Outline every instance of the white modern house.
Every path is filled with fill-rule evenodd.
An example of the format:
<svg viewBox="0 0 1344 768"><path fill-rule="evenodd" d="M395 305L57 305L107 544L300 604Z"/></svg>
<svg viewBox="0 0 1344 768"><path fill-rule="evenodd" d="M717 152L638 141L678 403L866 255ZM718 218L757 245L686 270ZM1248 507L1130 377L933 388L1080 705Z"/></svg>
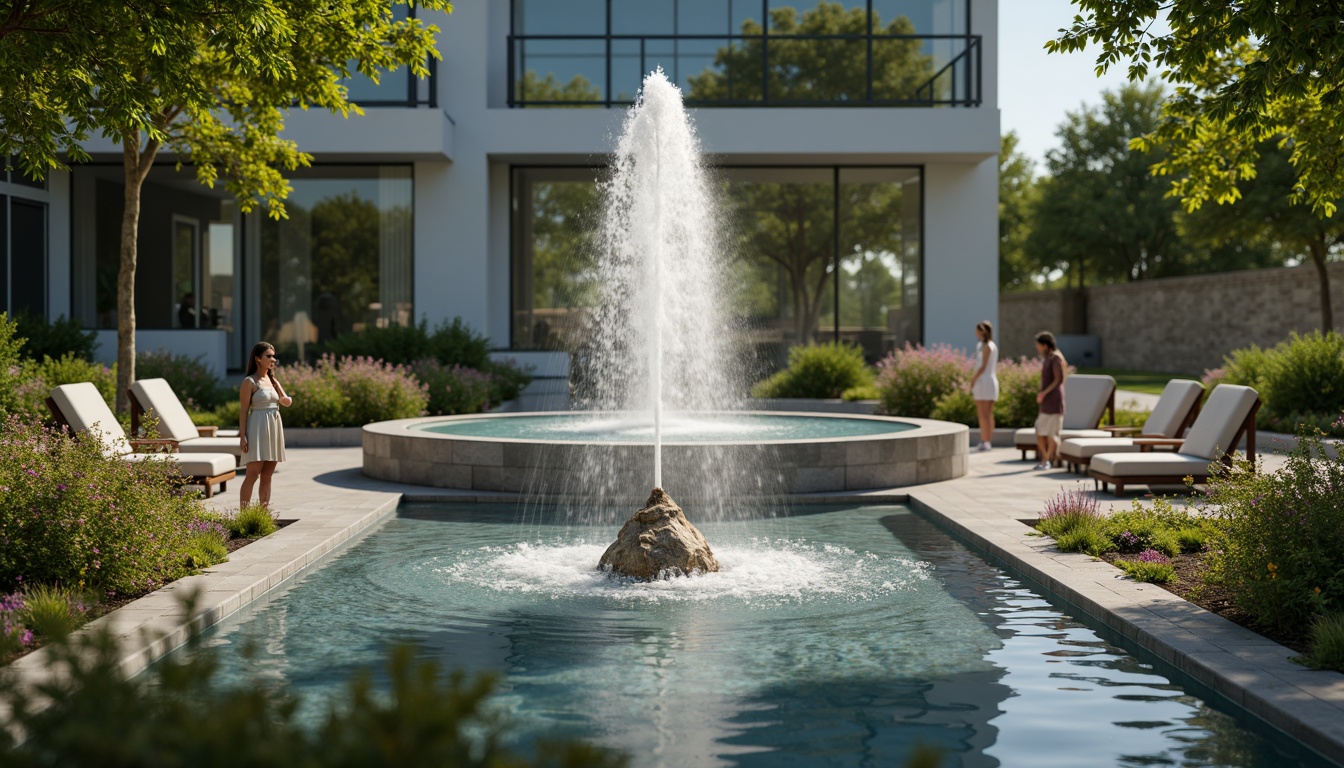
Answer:
<svg viewBox="0 0 1344 768"><path fill-rule="evenodd" d="M793 342L840 338L860 343L873 359L906 342L969 344L976 320L997 320L997 0L585 0L481 0L457 3L452 15L421 13L441 29L434 77L418 82L403 72L349 86L367 114L349 119L313 112L291 114L285 133L316 158L312 167L294 175L287 221L240 213L223 189L207 190L165 156L144 185L137 298L139 348L203 354L218 368L237 369L251 344L265 338L286 354L310 356L326 339L381 324L461 317L502 351L535 364L541 376L564 372L568 350L582 343L592 295L587 234L605 159L643 74L659 65L683 89L722 190L729 245L741 276L740 310L759 354L777 360ZM0 308L74 317L102 334L102 357L115 355L115 281L121 196L120 148L106 142L89 145L96 161L34 185L15 173L0 180L0 230L5 233Z"/></svg>

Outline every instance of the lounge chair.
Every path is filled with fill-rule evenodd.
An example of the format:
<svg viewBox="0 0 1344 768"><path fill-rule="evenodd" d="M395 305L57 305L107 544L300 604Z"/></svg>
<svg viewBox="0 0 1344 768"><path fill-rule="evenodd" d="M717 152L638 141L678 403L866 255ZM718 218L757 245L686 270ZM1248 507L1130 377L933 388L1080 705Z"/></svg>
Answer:
<svg viewBox="0 0 1344 768"><path fill-rule="evenodd" d="M1101 438L1109 437L1111 433L1098 428L1103 416L1109 412L1109 423L1114 425L1114 398L1116 386L1115 381L1111 376L1099 375L1076 374L1067 377L1065 383L1065 413L1060 437L1061 441L1072 438L1094 437ZM1029 427L1016 430L1013 443L1021 452L1023 460L1027 459L1027 451L1036 452L1037 448L1035 428Z"/></svg>
<svg viewBox="0 0 1344 768"><path fill-rule="evenodd" d="M1181 438L1198 415L1204 391L1202 384L1194 380L1172 379L1165 387L1157 403L1142 427L1106 427L1105 431L1112 432L1112 437L1090 438L1070 438L1063 441L1058 454L1072 472L1085 472L1093 456L1103 453L1140 452L1141 446L1134 443L1132 438Z"/></svg>
<svg viewBox="0 0 1344 768"><path fill-rule="evenodd" d="M177 443L177 450L182 453L229 453L240 459L243 453L236 431L232 437L220 436L204 436L199 428L194 423L167 381L161 378L139 380L131 384L127 392L131 407L132 431L138 433L141 419L148 413L158 418L158 433L160 437L173 440Z"/></svg>
<svg viewBox="0 0 1344 768"><path fill-rule="evenodd" d="M1210 465L1219 461L1229 464L1242 436L1246 436L1248 460L1255 462L1255 417L1260 405L1258 394L1252 388L1235 385L1218 385L1211 393L1184 439L1136 438L1132 441L1141 447L1140 453L1103 453L1092 456L1089 473L1105 490L1108 484L1115 484L1115 496L1121 495L1128 484L1182 484L1185 477L1193 477L1196 483L1206 482L1211 472ZM1166 446L1176 450L1156 452L1149 449Z"/></svg>
<svg viewBox="0 0 1344 768"><path fill-rule="evenodd" d="M100 440L104 455L128 461L172 461L188 484L202 485L207 498L213 495L213 485L219 483L221 492L225 492L227 481L235 477L236 456L224 453L136 453L138 447L150 446L175 450L177 442L167 439L145 440L129 440L115 416L92 383L83 382L58 386L52 392L46 403L55 419L76 434L88 433L91 429Z"/></svg>

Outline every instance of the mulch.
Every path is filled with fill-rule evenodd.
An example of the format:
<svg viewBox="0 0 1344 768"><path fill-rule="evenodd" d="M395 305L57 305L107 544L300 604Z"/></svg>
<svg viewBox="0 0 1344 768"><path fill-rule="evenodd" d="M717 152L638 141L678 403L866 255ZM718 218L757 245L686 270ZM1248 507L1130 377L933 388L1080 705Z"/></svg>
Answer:
<svg viewBox="0 0 1344 768"><path fill-rule="evenodd" d="M1188 601L1282 645L1300 654L1307 654L1311 646L1306 635L1296 635L1259 625L1245 612L1236 606L1230 589L1222 585L1204 583L1208 567L1203 553L1181 554L1171 558L1177 576L1172 583L1156 585ZM1132 558L1134 556L1111 552L1103 555L1102 559L1113 564L1118 559Z"/></svg>

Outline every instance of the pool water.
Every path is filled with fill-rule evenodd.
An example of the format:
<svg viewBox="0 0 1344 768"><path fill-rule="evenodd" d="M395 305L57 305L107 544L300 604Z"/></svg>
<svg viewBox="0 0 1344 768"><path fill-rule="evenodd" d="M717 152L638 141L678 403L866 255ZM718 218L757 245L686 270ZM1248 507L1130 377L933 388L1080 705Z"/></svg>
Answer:
<svg viewBox="0 0 1344 768"><path fill-rule="evenodd" d="M723 568L720 573L641 585L609 579L594 568L616 528L574 526L502 505L408 505L390 522L302 578L294 588L258 602L209 632L205 643L222 651L225 682L270 685L304 697L304 716L316 718L355 670L378 665L389 643L408 642L447 667L498 671L502 677L495 703L510 713L519 747L547 737L577 737L630 753L636 766L897 766L918 742L946 749L945 766L1100 766L1104 765L1277 766L1317 765L1280 734L1206 704L1151 666L1118 649L1027 586L989 564L903 506L804 507L787 517L701 526Z"/></svg>
<svg viewBox="0 0 1344 768"><path fill-rule="evenodd" d="M665 444L751 442L873 436L907 431L916 428L913 424L892 420L757 414L692 415L669 413L664 418L663 435ZM610 443L651 443L653 439L652 417L646 414L568 414L468 419L426 423L415 428L427 432L453 436Z"/></svg>

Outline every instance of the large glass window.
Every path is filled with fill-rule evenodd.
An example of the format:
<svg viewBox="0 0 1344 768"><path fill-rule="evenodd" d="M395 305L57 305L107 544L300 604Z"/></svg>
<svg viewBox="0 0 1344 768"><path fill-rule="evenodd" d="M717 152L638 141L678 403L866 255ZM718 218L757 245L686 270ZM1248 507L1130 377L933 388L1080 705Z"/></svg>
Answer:
<svg viewBox="0 0 1344 768"><path fill-rule="evenodd" d="M0 310L12 313L24 312L45 317L48 291L47 279L48 221L47 185L45 181L34 181L26 176L11 158L9 171L0 164Z"/></svg>
<svg viewBox="0 0 1344 768"><path fill-rule="evenodd" d="M141 188L141 208L138 226L135 311L137 329L219 328L229 334L231 353L237 330L234 233L241 225L235 202L221 184L212 190L196 181L193 169L176 170L167 166L153 168ZM76 167L72 176L75 227L73 246L73 315L91 329L117 328L117 277L120 267L120 245L124 195L123 170L120 165ZM204 236L208 232L229 232L228 238Z"/></svg>
<svg viewBox="0 0 1344 768"><path fill-rule="evenodd" d="M727 227L725 238L732 260L737 295L731 300L749 337L746 341L768 364L783 365L789 347L809 341L839 339L860 345L873 361L900 345L922 340L920 293L921 241L921 170L907 167L875 168L810 167L806 168L722 168L717 171ZM577 349L587 337L587 323L598 295L593 259L598 197L594 180L601 169L514 168L512 255L513 348L518 349Z"/></svg>
<svg viewBox="0 0 1344 768"><path fill-rule="evenodd" d="M412 323L412 178L410 166L320 167L297 173L291 182L293 189L285 203L287 219L275 220L258 211L248 217L249 231L256 234L248 253L249 273L254 278L248 293L250 312L259 338L269 341L290 358L310 359L320 352L322 343L343 333L360 333L368 327Z"/></svg>
<svg viewBox="0 0 1344 768"><path fill-rule="evenodd" d="M550 0L514 0L510 54L511 105L523 107L629 103L646 73L659 66L684 90L688 102L708 106L776 104L896 105L979 104L979 38L969 34L969 0L638 0L623 0L618 3L588 0L558 5Z"/></svg>

